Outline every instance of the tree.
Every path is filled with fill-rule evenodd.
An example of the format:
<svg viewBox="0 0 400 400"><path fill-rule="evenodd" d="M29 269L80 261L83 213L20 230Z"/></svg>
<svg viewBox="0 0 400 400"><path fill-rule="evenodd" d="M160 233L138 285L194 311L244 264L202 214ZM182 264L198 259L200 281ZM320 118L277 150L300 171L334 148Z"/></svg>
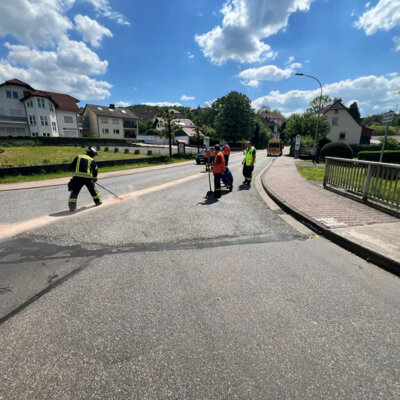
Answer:
<svg viewBox="0 0 400 400"><path fill-rule="evenodd" d="M362 122L361 121L361 116L359 110L358 105L356 101L354 101L350 106L348 110L349 112L358 123Z"/></svg>
<svg viewBox="0 0 400 400"><path fill-rule="evenodd" d="M165 111L163 115L164 123L164 128L162 132L161 133L168 138L169 142L169 156L172 157L172 140L174 136L175 132L178 132L178 127L171 121L175 118L173 114L167 111Z"/></svg>
<svg viewBox="0 0 400 400"><path fill-rule="evenodd" d="M197 143L198 153L200 153L200 142L202 131L202 126L199 124L194 124L194 126L193 128L196 133L196 139Z"/></svg>
<svg viewBox="0 0 400 400"><path fill-rule="evenodd" d="M315 131L317 120L317 115L310 111L308 111L303 114L293 114L288 120L285 127L284 132L287 141L292 145L295 141L295 137L300 134L303 137L309 137L313 140L315 135ZM317 142L324 137L326 137L329 132L331 127L328 119L324 116L320 116L318 123L318 133Z"/></svg>
<svg viewBox="0 0 400 400"><path fill-rule="evenodd" d="M251 139L253 132L253 126L254 112L251 106L250 100L246 95L232 90L229 94L214 101L212 108L216 111L215 126L219 139L223 139L229 142L237 142L243 139Z"/></svg>
<svg viewBox="0 0 400 400"><path fill-rule="evenodd" d="M330 105L334 103L330 96L326 95L321 96L323 97L319 96L315 98L309 103L309 107L307 111L311 111L315 113L319 112L320 110L321 109Z"/></svg>

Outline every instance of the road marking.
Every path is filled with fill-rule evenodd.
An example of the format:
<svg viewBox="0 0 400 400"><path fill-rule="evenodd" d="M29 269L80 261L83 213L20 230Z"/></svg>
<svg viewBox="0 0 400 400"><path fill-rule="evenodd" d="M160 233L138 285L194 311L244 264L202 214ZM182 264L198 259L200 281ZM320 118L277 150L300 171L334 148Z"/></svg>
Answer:
<svg viewBox="0 0 400 400"><path fill-rule="evenodd" d="M101 209L115 204L116 203L149 194L166 189L204 176L203 172L202 172L159 185L121 195L117 198L111 198L104 201L100 208L93 205L87 205L80 208L78 212L72 213L65 211L65 215L50 215L37 218L31 220L14 223L0 223L0 240L7 239L32 229L38 228L54 222L73 217L83 212L88 212Z"/></svg>

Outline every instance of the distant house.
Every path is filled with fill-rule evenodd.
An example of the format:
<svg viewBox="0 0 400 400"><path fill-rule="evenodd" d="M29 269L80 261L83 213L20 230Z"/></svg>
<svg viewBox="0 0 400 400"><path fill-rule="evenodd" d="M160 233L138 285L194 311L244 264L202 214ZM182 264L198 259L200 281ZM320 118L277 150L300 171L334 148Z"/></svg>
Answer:
<svg viewBox="0 0 400 400"><path fill-rule="evenodd" d="M175 117L178 118L182 116L181 112L177 111L179 110L172 109L170 109L167 111Z"/></svg>
<svg viewBox="0 0 400 400"><path fill-rule="evenodd" d="M171 122L177 127L180 129L175 133L175 141L182 141L186 143L186 144L190 144L190 138L198 137L197 136L197 134L194 128L195 126L191 120L189 119L173 119ZM200 133L200 134L201 139L204 135Z"/></svg>
<svg viewBox="0 0 400 400"><path fill-rule="evenodd" d="M327 137L333 141L342 141L350 145L353 144L369 144L372 133L372 129L360 125L358 121L355 120L346 107L342 103L340 98L330 106L324 108L320 111L320 115L326 116L331 125L331 129Z"/></svg>
<svg viewBox="0 0 400 400"><path fill-rule="evenodd" d="M66 94L36 90L28 84L17 79L14 79L6 81L0 85L0 135L60 136L78 136L79 132L77 118L79 110L77 104L79 100Z"/></svg>
<svg viewBox="0 0 400 400"><path fill-rule="evenodd" d="M260 115L260 121L264 124L269 127L272 132L276 134L278 133L278 129L282 124L284 117L282 114L278 113L265 112Z"/></svg>
<svg viewBox="0 0 400 400"><path fill-rule="evenodd" d="M88 121L89 127L88 133L89 137L108 138L119 139L136 138L138 134L138 117L133 112L128 109L120 107L116 107L112 103L108 107L100 105L87 104L84 110L83 115L84 119Z"/></svg>
<svg viewBox="0 0 400 400"><path fill-rule="evenodd" d="M135 114L138 118L139 122L146 122L151 120L152 121L156 118L157 114L156 110L154 108L148 107L138 107L137 109L136 107L134 112Z"/></svg>

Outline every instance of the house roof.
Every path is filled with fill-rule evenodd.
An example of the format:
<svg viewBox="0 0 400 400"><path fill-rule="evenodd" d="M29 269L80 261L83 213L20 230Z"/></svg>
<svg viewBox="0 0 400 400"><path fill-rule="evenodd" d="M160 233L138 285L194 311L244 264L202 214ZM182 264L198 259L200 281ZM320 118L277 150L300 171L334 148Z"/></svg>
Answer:
<svg viewBox="0 0 400 400"><path fill-rule="evenodd" d="M127 119L135 119L137 120L138 118L132 111L126 108L120 107L111 108L107 106L102 105L98 105L88 104L85 106L88 108L92 111L98 116L111 117Z"/></svg>
<svg viewBox="0 0 400 400"><path fill-rule="evenodd" d="M135 109L135 113L139 120L139 121L143 122L147 121L152 120L157 116L157 111L152 108L146 108L143 107Z"/></svg>
<svg viewBox="0 0 400 400"><path fill-rule="evenodd" d="M183 133L187 136L192 137L197 136L197 135L196 131L192 128L188 127L182 127L179 132L176 133L175 136L185 136L182 134L179 135L179 133ZM201 134L200 132L200 136L203 136L202 132Z"/></svg>
<svg viewBox="0 0 400 400"><path fill-rule="evenodd" d="M276 119L284 119L284 116L282 114L276 113L270 113L266 112L261 114L261 118L266 119L271 119L269 120Z"/></svg>
<svg viewBox="0 0 400 400"><path fill-rule="evenodd" d="M8 80L1 84L0 83L0 87L7 85L15 85L25 87L33 91L35 90L31 87L31 86L24 82L20 80L16 79L10 79L12 80Z"/></svg>
<svg viewBox="0 0 400 400"><path fill-rule="evenodd" d="M176 118L171 121L173 123L177 126L180 127L189 127L189 128L194 126L193 122L189 119Z"/></svg>
<svg viewBox="0 0 400 400"><path fill-rule="evenodd" d="M79 108L76 103L80 102L79 100L69 95L65 94L43 91L39 90L35 90L32 92L24 91L24 98L21 99L21 101L25 101L27 99L31 97L44 97L50 99L55 105L57 109L68 111L79 112Z"/></svg>

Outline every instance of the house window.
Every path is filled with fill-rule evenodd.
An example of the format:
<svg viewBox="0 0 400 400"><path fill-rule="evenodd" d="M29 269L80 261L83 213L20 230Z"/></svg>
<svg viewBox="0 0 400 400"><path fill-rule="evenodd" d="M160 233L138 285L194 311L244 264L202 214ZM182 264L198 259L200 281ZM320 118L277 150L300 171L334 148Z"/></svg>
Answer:
<svg viewBox="0 0 400 400"><path fill-rule="evenodd" d="M334 111L334 114L338 114L339 112L338 108L337 110L336 108Z"/></svg>
<svg viewBox="0 0 400 400"><path fill-rule="evenodd" d="M47 116L40 116L40 121L42 126L48 126L48 120Z"/></svg>
<svg viewBox="0 0 400 400"><path fill-rule="evenodd" d="M57 127L55 122L52 122L52 126L53 132L57 132Z"/></svg>
<svg viewBox="0 0 400 400"><path fill-rule="evenodd" d="M43 98L37 98L37 103L39 108L45 108L45 102Z"/></svg>
<svg viewBox="0 0 400 400"><path fill-rule="evenodd" d="M343 140L346 139L346 132L340 132L339 136L339 140Z"/></svg>
<svg viewBox="0 0 400 400"><path fill-rule="evenodd" d="M333 117L332 120L332 126L338 126L339 118L337 117Z"/></svg>
<svg viewBox="0 0 400 400"><path fill-rule="evenodd" d="M118 129L114 129L113 132L115 134L119 134L120 132L120 130Z"/></svg>
<svg viewBox="0 0 400 400"><path fill-rule="evenodd" d="M31 100L27 101L26 104L27 108L33 108L33 101Z"/></svg>
<svg viewBox="0 0 400 400"><path fill-rule="evenodd" d="M52 103L49 103L49 108L51 112L54 112L54 107Z"/></svg>
<svg viewBox="0 0 400 400"><path fill-rule="evenodd" d="M107 128L103 128L102 131L103 134L109 134L109 129Z"/></svg>
<svg viewBox="0 0 400 400"><path fill-rule="evenodd" d="M64 123L73 123L73 118L70 116L64 116Z"/></svg>
<svg viewBox="0 0 400 400"><path fill-rule="evenodd" d="M30 125L36 125L36 119L35 115L29 115L29 121Z"/></svg>
<svg viewBox="0 0 400 400"><path fill-rule="evenodd" d="M106 124L108 124L108 118L101 118L101 123Z"/></svg>
<svg viewBox="0 0 400 400"><path fill-rule="evenodd" d="M113 121L113 125L119 125L119 121L120 120L116 119L111 120Z"/></svg>
<svg viewBox="0 0 400 400"><path fill-rule="evenodd" d="M12 94L14 99L18 99L18 92L13 91Z"/></svg>
<svg viewBox="0 0 400 400"><path fill-rule="evenodd" d="M6 93L6 97L8 98L12 98L12 92L7 90Z"/></svg>

